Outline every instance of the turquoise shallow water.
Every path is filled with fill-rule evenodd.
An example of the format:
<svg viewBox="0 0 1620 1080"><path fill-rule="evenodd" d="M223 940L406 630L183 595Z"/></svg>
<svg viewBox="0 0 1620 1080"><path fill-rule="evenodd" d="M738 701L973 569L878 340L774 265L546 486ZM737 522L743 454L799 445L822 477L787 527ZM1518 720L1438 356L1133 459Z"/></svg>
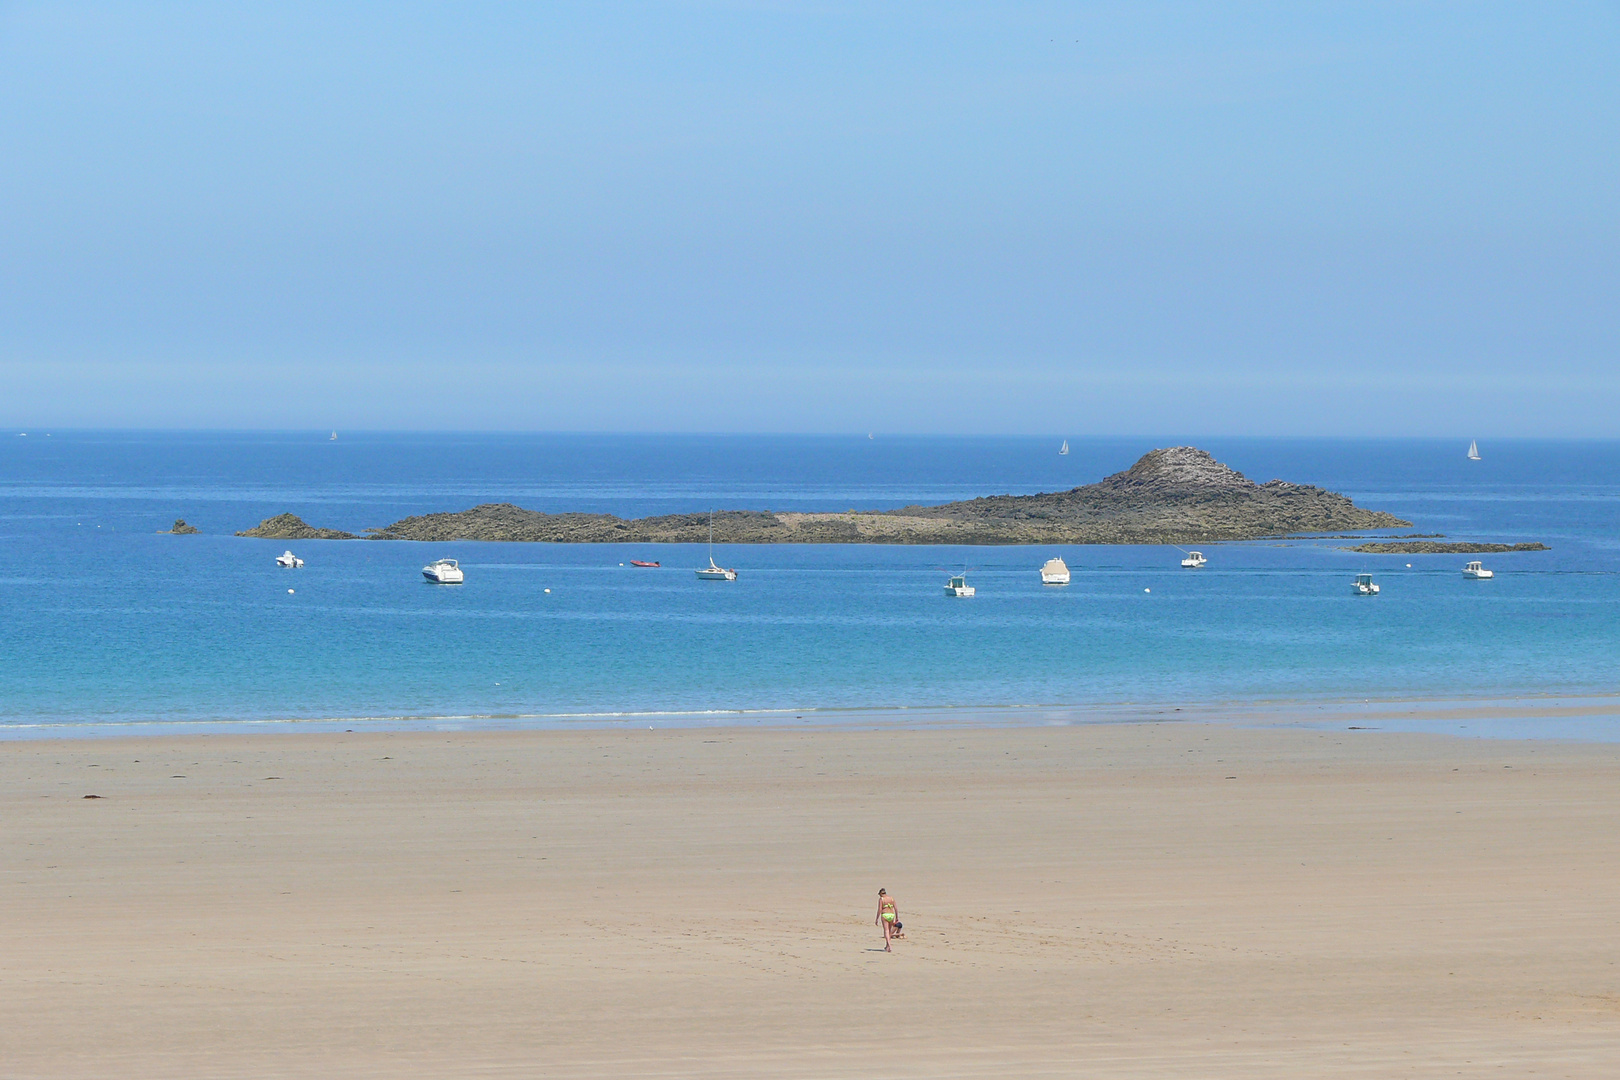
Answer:
<svg viewBox="0 0 1620 1080"><path fill-rule="evenodd" d="M767 546L717 551L742 577L729 585L697 581L701 547L251 541L228 535L282 510L350 530L485 501L633 514L725 507L838 510L1067 487L1101 478L1167 439L1069 440L1074 453L1057 457L1055 439L929 439L531 436L174 434L37 432L0 441L0 527L9 557L0 577L0 733L37 735L287 720L496 726L645 713L703 716L735 710L861 710L950 706L1074 706L1085 717L1101 705L1421 698L1493 699L1616 693L1620 672L1620 443L1482 443L1485 461L1470 464L1453 441L1208 440L1199 444L1259 481L1275 476L1328 486L1456 539L1545 540L1553 551L1488 557L1495 581L1464 581L1459 556L1357 556L1324 539L1204 546L1210 566L1183 572L1176 550L1158 547L1013 547ZM468 583L451 589L422 584L419 567L440 555L460 558ZM1037 568L1060 553L1075 573L1069 588L1041 587ZM953 602L942 594L945 575L967 566L978 596ZM1608 737L1610 723L1545 723L1545 733ZM1366 568L1384 585L1376 599L1352 597L1348 582ZM193 538L155 535L178 516L205 530ZM280 571L273 557L290 545L308 564ZM661 560L657 571L622 567L631 557Z"/></svg>

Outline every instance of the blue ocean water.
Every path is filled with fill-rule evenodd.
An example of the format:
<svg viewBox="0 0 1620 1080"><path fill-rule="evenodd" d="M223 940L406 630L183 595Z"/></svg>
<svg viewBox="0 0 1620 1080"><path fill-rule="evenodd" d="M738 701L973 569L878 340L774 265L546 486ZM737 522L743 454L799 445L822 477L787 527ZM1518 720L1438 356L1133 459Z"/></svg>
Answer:
<svg viewBox="0 0 1620 1080"><path fill-rule="evenodd" d="M1365 556L1339 550L1348 540L1300 540L1204 545L1208 567L1184 572L1172 547L723 546L717 560L740 570L737 583L702 583L691 572L707 558L701 546L259 541L230 535L280 511L355 532L409 515L504 500L535 509L608 511L626 516L735 507L836 511L1065 488L1094 481L1173 439L1070 439L1071 455L1057 456L1057 439L492 435L32 432L0 438L0 530L8 557L0 574L0 732L14 735L288 720L489 725L637 713L1251 702L1613 695L1620 684L1620 442L1485 441L1477 463L1455 441L1192 439L1250 477L1317 483L1412 520L1413 531L1492 541L1543 540L1552 551L1486 557L1495 581L1464 581L1459 556ZM419 568L436 557L459 557L468 579L460 588L425 585ZM1074 570L1071 587L1042 587L1037 568L1056 553ZM967 567L978 596L953 602L943 595L944 576ZM1352 597L1349 581L1366 569L1384 586L1377 599ZM157 535L180 516L204 531L199 537ZM307 562L296 572L277 568L273 557L289 546ZM630 558L659 559L660 570L629 569Z"/></svg>

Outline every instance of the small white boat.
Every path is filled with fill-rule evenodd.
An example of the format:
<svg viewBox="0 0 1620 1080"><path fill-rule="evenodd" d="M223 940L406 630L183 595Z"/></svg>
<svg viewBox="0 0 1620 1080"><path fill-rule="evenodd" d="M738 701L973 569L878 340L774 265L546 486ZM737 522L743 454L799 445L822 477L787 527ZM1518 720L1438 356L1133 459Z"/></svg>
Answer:
<svg viewBox="0 0 1620 1080"><path fill-rule="evenodd" d="M277 565L284 568L301 568L304 564L304 560L295 556L289 549L276 558Z"/></svg>
<svg viewBox="0 0 1620 1080"><path fill-rule="evenodd" d="M440 559L424 567L422 571L424 578L430 582L442 584L460 584L464 582L464 575L456 559Z"/></svg>
<svg viewBox="0 0 1620 1080"><path fill-rule="evenodd" d="M1065 456L1070 453L1069 446L1065 438L1058 452L1060 456Z"/></svg>
<svg viewBox="0 0 1620 1080"><path fill-rule="evenodd" d="M1467 459L1476 461L1481 460L1477 445L1477 441L1471 441L1467 455Z"/></svg>
<svg viewBox="0 0 1620 1080"><path fill-rule="evenodd" d="M723 581L737 581L737 572L733 569L720 567L715 562L713 556L713 515L711 510L710 519L709 566L695 570L697 578L704 580Z"/></svg>
<svg viewBox="0 0 1620 1080"><path fill-rule="evenodd" d="M738 573L733 569L719 567L714 561L711 554L708 567L700 568L695 571L697 577L704 580L714 580L735 581Z"/></svg>
<svg viewBox="0 0 1620 1080"><path fill-rule="evenodd" d="M331 433L329 441L337 441L337 434L334 429Z"/></svg>
<svg viewBox="0 0 1620 1080"><path fill-rule="evenodd" d="M1463 577L1478 580L1491 578L1495 575L1492 570L1485 569L1480 561L1471 561L1466 564L1462 571Z"/></svg>
<svg viewBox="0 0 1620 1080"><path fill-rule="evenodd" d="M953 597L972 597L976 594L974 587L967 585L965 581L965 575L957 575L950 578L945 587L945 595Z"/></svg>
<svg viewBox="0 0 1620 1080"><path fill-rule="evenodd" d="M1360 574L1356 576L1352 588L1354 593L1358 595L1378 595L1381 589L1372 579L1371 574Z"/></svg>
<svg viewBox="0 0 1620 1080"><path fill-rule="evenodd" d="M1208 561L1200 551L1189 551L1180 564L1183 568L1196 568L1203 567Z"/></svg>
<svg viewBox="0 0 1620 1080"><path fill-rule="evenodd" d="M1054 557L1046 562L1041 569L1041 580L1044 585L1069 585L1071 580L1070 572L1064 561L1059 557Z"/></svg>

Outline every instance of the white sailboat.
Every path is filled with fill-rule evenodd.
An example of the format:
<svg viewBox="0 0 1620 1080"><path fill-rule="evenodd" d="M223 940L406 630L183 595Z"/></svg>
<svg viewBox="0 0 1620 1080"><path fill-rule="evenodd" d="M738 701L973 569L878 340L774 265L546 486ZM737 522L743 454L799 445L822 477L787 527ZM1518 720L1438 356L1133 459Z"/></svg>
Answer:
<svg viewBox="0 0 1620 1080"><path fill-rule="evenodd" d="M1477 461L1481 460L1476 441L1471 441L1466 457L1470 460Z"/></svg>
<svg viewBox="0 0 1620 1080"><path fill-rule="evenodd" d="M713 556L713 514L711 510L710 518L709 563L708 567L696 569L695 573L698 578L703 580L728 581L736 581L737 573L734 569L722 568L715 563Z"/></svg>
<svg viewBox="0 0 1620 1080"><path fill-rule="evenodd" d="M1069 446L1065 438L1058 452L1060 456L1065 456L1070 453Z"/></svg>
<svg viewBox="0 0 1620 1080"><path fill-rule="evenodd" d="M329 441L337 441L337 434L334 429L331 433Z"/></svg>

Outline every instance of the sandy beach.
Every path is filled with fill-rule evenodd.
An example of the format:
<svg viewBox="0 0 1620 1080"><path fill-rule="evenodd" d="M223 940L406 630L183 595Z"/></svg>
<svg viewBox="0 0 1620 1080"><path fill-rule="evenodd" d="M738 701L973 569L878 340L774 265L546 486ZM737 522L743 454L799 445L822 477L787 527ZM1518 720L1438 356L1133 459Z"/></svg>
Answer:
<svg viewBox="0 0 1620 1080"><path fill-rule="evenodd" d="M1620 746L1449 739L1365 731L1250 730L1205 723L866 730L733 729L240 735L0 744L0 1077L458 1076L669 1077L1612 1077L1620 1062ZM908 937L886 956L872 918L879 885L897 896Z"/></svg>

